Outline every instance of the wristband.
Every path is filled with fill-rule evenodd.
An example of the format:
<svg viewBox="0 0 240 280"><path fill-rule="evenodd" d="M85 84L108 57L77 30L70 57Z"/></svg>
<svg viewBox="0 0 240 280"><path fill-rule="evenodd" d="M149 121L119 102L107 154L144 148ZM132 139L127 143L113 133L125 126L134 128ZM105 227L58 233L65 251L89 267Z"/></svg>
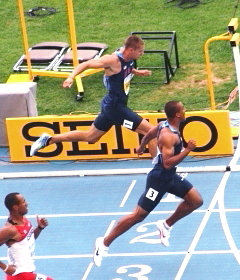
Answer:
<svg viewBox="0 0 240 280"><path fill-rule="evenodd" d="M10 265L6 265L5 269L2 271L6 272L8 270L9 266Z"/></svg>
<svg viewBox="0 0 240 280"><path fill-rule="evenodd" d="M38 229L43 230L45 228L43 227L38 226Z"/></svg>

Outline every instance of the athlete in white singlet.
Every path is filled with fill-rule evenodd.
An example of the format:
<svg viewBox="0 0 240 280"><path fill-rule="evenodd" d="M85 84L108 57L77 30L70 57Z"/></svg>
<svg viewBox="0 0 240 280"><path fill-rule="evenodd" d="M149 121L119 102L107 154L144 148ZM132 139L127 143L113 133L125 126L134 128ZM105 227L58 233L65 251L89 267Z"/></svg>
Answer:
<svg viewBox="0 0 240 280"><path fill-rule="evenodd" d="M9 217L4 227L0 231L0 245L5 243L8 247L8 263L7 265L0 261L0 267L6 274L6 280L52 280L54 279L42 274L35 273L35 266L33 256L34 258L35 242L36 238L38 237L40 233L48 224L47 220L44 218L37 218L37 222L38 226L34 229L30 221L24 216L28 213L27 203L22 195L18 193L11 193L6 196L5 201L5 205L9 211Z"/></svg>

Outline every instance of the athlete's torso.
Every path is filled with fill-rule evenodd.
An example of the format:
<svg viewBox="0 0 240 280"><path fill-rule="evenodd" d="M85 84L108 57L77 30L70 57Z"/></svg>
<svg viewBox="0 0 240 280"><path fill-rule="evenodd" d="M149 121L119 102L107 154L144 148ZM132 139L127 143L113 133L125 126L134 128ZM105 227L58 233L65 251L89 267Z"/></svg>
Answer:
<svg viewBox="0 0 240 280"><path fill-rule="evenodd" d="M33 260L35 245L34 229L33 228L30 221L25 218L24 219L24 225L18 226L19 225L14 225L17 230L21 235L22 237L20 241L12 243L13 244L9 245L8 252L8 260L9 264L17 266L16 267L16 271L14 275L15 275L22 272L31 272L35 270L34 260Z"/></svg>
<svg viewBox="0 0 240 280"><path fill-rule="evenodd" d="M168 121L164 121L159 127L157 139L159 137L162 129L167 127L168 128L170 129L172 133L176 134L178 136L179 140L174 146L174 155L176 155L180 153L182 151L183 145L182 139L178 130L175 129L169 125ZM159 156L158 154L157 165L160 165L165 171L165 168L163 166L162 154L160 152ZM172 168L175 169L175 167Z"/></svg>
<svg viewBox="0 0 240 280"><path fill-rule="evenodd" d="M103 79L104 84L108 92L106 96L103 98L102 103L104 107L111 106L115 106L119 104L127 105L129 89L130 87L130 83L132 76L132 71L134 67L134 62L133 60L127 61L124 60L121 52L117 51L118 52L115 52L121 64L121 69L119 73L108 76L105 75Z"/></svg>

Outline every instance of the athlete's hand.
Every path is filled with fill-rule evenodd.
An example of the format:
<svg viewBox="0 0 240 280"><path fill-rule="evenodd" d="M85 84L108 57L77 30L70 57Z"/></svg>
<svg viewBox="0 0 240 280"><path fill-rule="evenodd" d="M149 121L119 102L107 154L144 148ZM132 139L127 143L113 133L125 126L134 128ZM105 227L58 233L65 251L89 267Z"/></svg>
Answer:
<svg viewBox="0 0 240 280"><path fill-rule="evenodd" d="M69 77L63 82L63 87L66 88L68 87L69 88L72 86L73 82L73 78Z"/></svg>
<svg viewBox="0 0 240 280"><path fill-rule="evenodd" d="M4 272L8 275L13 275L14 274L16 270L16 266L12 265L8 265L8 267L6 271Z"/></svg>
<svg viewBox="0 0 240 280"><path fill-rule="evenodd" d="M152 73L152 71L145 69L141 70L135 69L131 72L134 74L138 76L150 76Z"/></svg>
<svg viewBox="0 0 240 280"><path fill-rule="evenodd" d="M196 147L196 141L193 139L192 139L188 141L187 145L187 149L190 149L188 150L193 151Z"/></svg>
<svg viewBox="0 0 240 280"><path fill-rule="evenodd" d="M39 218L38 214L36 217L37 219L37 223L39 227L44 228L47 226L48 226L48 222L46 218Z"/></svg>
<svg viewBox="0 0 240 280"><path fill-rule="evenodd" d="M151 76L152 72L153 71L147 70L142 70L141 73L142 76Z"/></svg>
<svg viewBox="0 0 240 280"><path fill-rule="evenodd" d="M138 155L142 155L145 149L145 147L138 146L140 147L136 148L136 152Z"/></svg>

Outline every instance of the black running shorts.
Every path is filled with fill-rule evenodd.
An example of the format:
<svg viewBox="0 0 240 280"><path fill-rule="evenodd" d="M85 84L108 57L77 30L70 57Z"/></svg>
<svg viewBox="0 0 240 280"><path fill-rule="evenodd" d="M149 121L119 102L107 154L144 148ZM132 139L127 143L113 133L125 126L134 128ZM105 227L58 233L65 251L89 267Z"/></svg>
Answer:
<svg viewBox="0 0 240 280"><path fill-rule="evenodd" d="M143 118L126 106L122 105L119 105L115 107L106 108L102 108L101 112L97 117L94 122L95 127L99 130L107 132L113 125L121 125L133 131L135 131L141 122L142 122Z"/></svg>
<svg viewBox="0 0 240 280"><path fill-rule="evenodd" d="M161 166L160 168L155 166L149 173L147 177L146 187L145 191L140 198L137 204L146 211L150 213L158 204L164 195L166 193L170 193L178 197L183 198L193 186L191 183L177 174L176 173L170 176L166 176L162 171Z"/></svg>

